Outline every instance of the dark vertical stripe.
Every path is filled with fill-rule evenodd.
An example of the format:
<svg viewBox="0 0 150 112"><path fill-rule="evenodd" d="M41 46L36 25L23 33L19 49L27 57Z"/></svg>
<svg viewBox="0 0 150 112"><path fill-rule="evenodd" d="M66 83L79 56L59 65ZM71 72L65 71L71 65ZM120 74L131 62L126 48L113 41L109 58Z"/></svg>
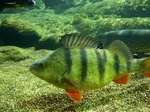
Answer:
<svg viewBox="0 0 150 112"><path fill-rule="evenodd" d="M119 73L119 69L120 65L119 67L120 64L118 55L115 54L114 59L114 66L117 76Z"/></svg>
<svg viewBox="0 0 150 112"><path fill-rule="evenodd" d="M87 57L86 52L84 48L81 48L80 50L81 64L81 83L85 80L87 73Z"/></svg>
<svg viewBox="0 0 150 112"><path fill-rule="evenodd" d="M69 68L69 73L71 71L72 59L71 60L70 49L68 48L64 48L64 55L67 65Z"/></svg>
<svg viewBox="0 0 150 112"><path fill-rule="evenodd" d="M106 50L103 50L103 59L106 64L107 60Z"/></svg>
<svg viewBox="0 0 150 112"><path fill-rule="evenodd" d="M104 74L105 70L104 63L105 63L101 56L100 51L99 53L97 49L95 49L95 53L97 58L98 67L99 75L100 82L101 81L104 79Z"/></svg>
<svg viewBox="0 0 150 112"><path fill-rule="evenodd" d="M103 58L102 56L103 61L104 69L107 69L104 67L108 67L104 65L107 63L107 57L106 50L103 50ZM104 81L105 79L105 74L103 77Z"/></svg>
<svg viewBox="0 0 150 112"><path fill-rule="evenodd" d="M126 62L127 70L129 72L130 72L131 66L131 62L129 61Z"/></svg>

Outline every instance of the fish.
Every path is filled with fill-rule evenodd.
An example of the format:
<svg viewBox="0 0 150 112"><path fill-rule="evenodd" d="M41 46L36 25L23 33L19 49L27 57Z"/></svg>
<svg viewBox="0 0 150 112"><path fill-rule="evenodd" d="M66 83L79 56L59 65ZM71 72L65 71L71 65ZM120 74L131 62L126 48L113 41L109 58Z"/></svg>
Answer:
<svg viewBox="0 0 150 112"><path fill-rule="evenodd" d="M111 31L103 33L97 36L96 39L97 37L102 44L103 46L103 48L107 48L107 46L109 46L111 42L113 42L115 40L120 40L126 44L130 49L130 50L136 59L137 58L147 57L150 56L150 55L147 54L150 53L150 29L127 29L125 30Z"/></svg>
<svg viewBox="0 0 150 112"><path fill-rule="evenodd" d="M11 0L0 0L0 12L4 10L6 8L12 8L10 9L15 8L23 7L30 6L34 6L36 4L34 0L13 0L15 1Z"/></svg>
<svg viewBox="0 0 150 112"><path fill-rule="evenodd" d="M29 67L29 71L36 76L57 87L65 90L67 95L74 101L77 102L81 102L82 100L82 92L88 90L92 90L101 88L107 85L113 81L114 82L118 84L122 84L126 85L128 82L128 80L130 73L137 72L142 73L146 76L150 78L150 57L141 59L134 59L127 45L122 42L118 40L113 41L109 46L107 49L100 49L96 46L99 46L99 41L89 36L78 33L74 33L76 34L67 34L61 37L60 42L60 47L55 50L48 55L32 63Z"/></svg>

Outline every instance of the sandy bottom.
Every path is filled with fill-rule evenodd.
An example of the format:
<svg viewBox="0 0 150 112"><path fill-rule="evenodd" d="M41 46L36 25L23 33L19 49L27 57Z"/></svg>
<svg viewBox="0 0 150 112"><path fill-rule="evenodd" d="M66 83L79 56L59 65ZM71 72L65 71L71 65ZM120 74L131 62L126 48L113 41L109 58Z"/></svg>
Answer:
<svg viewBox="0 0 150 112"><path fill-rule="evenodd" d="M98 90L86 91L83 92L83 98L81 103L76 103L69 99L64 90L53 86L31 74L28 69L28 65L33 62L37 59L49 53L50 52L45 50L41 50L39 51L35 51L31 52L31 58L18 62L6 62L2 64L0 64L0 112L6 111L11 112L15 112L13 111L20 112L20 111L27 112L32 111L36 112L49 111L84 111L91 112L89 111L109 112L113 112L117 111L121 112L125 111L130 112L136 111L137 112L149 112L150 110L150 79L140 74L132 74L129 81L129 84L126 86L121 85L113 83L113 82L107 86Z"/></svg>

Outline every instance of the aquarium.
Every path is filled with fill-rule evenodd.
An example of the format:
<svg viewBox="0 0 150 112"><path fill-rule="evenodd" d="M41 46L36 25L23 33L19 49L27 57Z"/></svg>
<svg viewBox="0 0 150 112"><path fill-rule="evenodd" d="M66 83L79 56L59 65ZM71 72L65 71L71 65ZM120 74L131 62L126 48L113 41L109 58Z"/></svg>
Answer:
<svg viewBox="0 0 150 112"><path fill-rule="evenodd" d="M145 112L149 112L150 108L149 101L150 103L150 30L150 0L0 0L0 112L33 112L71 111L84 112L123 112L128 111Z"/></svg>

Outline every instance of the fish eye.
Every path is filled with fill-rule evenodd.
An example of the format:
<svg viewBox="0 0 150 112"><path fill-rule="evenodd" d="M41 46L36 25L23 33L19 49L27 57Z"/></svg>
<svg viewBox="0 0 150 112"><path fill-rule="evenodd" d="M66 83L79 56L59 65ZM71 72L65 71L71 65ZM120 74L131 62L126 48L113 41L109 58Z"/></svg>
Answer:
<svg viewBox="0 0 150 112"><path fill-rule="evenodd" d="M41 68L45 67L45 64L44 63L40 63L37 65Z"/></svg>
<svg viewBox="0 0 150 112"><path fill-rule="evenodd" d="M28 5L31 6L35 5L36 4L34 0L28 0Z"/></svg>

